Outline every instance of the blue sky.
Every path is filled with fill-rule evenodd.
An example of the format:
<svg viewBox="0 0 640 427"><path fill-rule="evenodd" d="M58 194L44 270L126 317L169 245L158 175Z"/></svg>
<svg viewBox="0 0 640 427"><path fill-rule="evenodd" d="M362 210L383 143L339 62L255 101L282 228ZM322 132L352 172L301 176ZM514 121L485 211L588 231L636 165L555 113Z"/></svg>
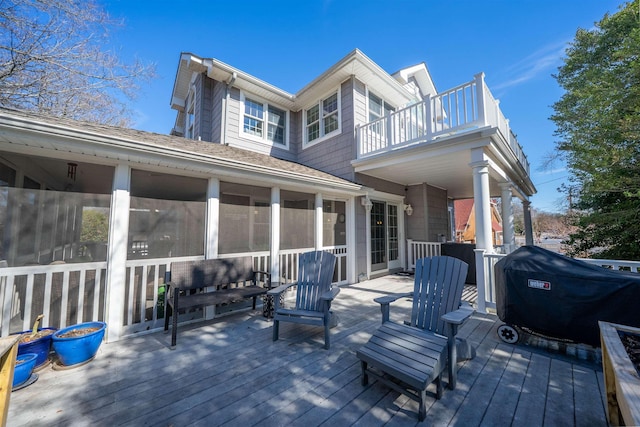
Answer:
<svg viewBox="0 0 640 427"><path fill-rule="evenodd" d="M175 122L175 112L169 104L180 52L218 59L292 93L296 92L356 47L389 73L425 61L440 92L471 80L477 72L485 72L485 79L522 145L531 165L531 176L539 192L531 200L535 209L551 212L562 210L563 197L556 188L568 179L562 165L542 170L544 159L554 148L554 124L549 119L552 104L563 94L552 75L562 63L563 52L578 28L590 28L607 13L615 13L624 0L368 0L225 1L203 0L102 0L105 9L114 18L123 20L123 26L114 33L113 44L125 60L134 57L156 64L157 78L143 89L133 107L136 114L134 128L167 134Z"/></svg>

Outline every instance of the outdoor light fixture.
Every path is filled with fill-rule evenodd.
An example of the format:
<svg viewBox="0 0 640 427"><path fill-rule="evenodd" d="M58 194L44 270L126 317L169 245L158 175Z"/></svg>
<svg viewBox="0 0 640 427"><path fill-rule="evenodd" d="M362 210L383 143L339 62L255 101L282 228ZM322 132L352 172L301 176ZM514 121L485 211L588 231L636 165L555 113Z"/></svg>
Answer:
<svg viewBox="0 0 640 427"><path fill-rule="evenodd" d="M69 178L73 180L74 181L76 180L77 168L78 164L69 162L68 164L67 162L67 178Z"/></svg>
<svg viewBox="0 0 640 427"><path fill-rule="evenodd" d="M413 212L413 208L412 208L411 204L406 204L408 205L403 205L403 208L407 215L410 216L411 216Z"/></svg>
<svg viewBox="0 0 640 427"><path fill-rule="evenodd" d="M361 198L361 203L365 208L367 212L371 211L371 209L373 205L371 201L368 196L365 196Z"/></svg>

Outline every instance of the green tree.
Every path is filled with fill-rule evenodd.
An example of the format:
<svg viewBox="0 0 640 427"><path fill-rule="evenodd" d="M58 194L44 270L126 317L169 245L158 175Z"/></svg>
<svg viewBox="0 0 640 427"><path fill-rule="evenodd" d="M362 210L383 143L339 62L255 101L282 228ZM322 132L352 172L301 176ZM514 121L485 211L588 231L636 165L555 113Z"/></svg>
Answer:
<svg viewBox="0 0 640 427"><path fill-rule="evenodd" d="M576 231L570 235L570 255L592 255L597 257L640 260L640 0L636 0L622 5L619 11L612 15L607 14L591 29L578 29L575 38L566 51L564 63L555 77L565 92L559 101L554 104L554 115L550 118L556 123L557 148L559 156L566 161L570 174L570 183L562 188L572 198L571 215Z"/></svg>
<svg viewBox="0 0 640 427"><path fill-rule="evenodd" d="M154 67L135 60L130 63L124 63L110 46L110 32L119 25L93 0L0 0L0 106L35 111L51 115L118 125L128 125L131 112L125 103L125 99L134 99L142 82L149 80L154 76Z"/></svg>

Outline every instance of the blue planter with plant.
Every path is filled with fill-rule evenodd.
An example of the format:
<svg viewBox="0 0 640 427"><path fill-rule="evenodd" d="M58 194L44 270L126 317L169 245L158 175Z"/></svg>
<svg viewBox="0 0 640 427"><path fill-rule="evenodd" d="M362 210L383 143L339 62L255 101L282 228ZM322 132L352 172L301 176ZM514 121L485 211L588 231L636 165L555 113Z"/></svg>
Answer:
<svg viewBox="0 0 640 427"><path fill-rule="evenodd" d="M106 322L86 322L61 329L54 333L52 337L52 345L57 357L59 364L67 367L81 364L89 361L95 356L103 340L106 329Z"/></svg>

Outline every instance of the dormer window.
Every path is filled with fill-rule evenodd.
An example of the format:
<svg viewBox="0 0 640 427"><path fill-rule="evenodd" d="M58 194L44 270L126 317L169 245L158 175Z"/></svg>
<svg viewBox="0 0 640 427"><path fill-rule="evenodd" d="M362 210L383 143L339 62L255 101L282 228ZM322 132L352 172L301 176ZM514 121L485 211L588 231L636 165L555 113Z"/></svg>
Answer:
<svg viewBox="0 0 640 427"><path fill-rule="evenodd" d="M243 93L242 98L244 106L243 123L241 131L244 137L249 136L262 142L284 146L287 145L287 130L288 115L286 111L252 97L246 96Z"/></svg>
<svg viewBox="0 0 640 427"><path fill-rule="evenodd" d="M340 133L340 90L337 91L326 97L318 101L318 103L305 110L304 114L305 134L305 144L309 145L315 143L324 138Z"/></svg>

